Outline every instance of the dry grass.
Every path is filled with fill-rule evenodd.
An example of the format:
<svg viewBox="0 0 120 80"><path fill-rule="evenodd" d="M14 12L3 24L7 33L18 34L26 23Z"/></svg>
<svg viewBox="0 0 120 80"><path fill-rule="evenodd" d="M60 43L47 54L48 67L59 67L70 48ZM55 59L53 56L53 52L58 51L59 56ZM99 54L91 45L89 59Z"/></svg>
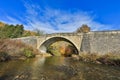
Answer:
<svg viewBox="0 0 120 80"><path fill-rule="evenodd" d="M80 53L79 58L80 56L80 60L87 62L90 62L104 64L112 65L116 65L120 66L120 54L108 53L103 55L95 53Z"/></svg>
<svg viewBox="0 0 120 80"><path fill-rule="evenodd" d="M89 61L93 62L97 60L97 59L101 57L99 54L91 53L93 54L87 53L80 53L80 55L79 55L81 60L83 60L89 62Z"/></svg>
<svg viewBox="0 0 120 80"><path fill-rule="evenodd" d="M3 53L7 55L5 56L16 57L24 57L22 56L27 57L33 57L37 54L39 54L39 51L38 50L33 48L33 47L26 45L20 41L18 40L14 40L4 39L0 39L0 58L4 59Z"/></svg>

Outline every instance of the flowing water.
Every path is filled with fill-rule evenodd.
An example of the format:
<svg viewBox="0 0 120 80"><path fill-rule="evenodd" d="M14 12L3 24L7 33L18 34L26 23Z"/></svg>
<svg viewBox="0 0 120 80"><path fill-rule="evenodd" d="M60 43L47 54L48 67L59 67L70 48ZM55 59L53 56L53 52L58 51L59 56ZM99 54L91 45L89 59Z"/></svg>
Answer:
<svg viewBox="0 0 120 80"><path fill-rule="evenodd" d="M1 62L0 65L0 80L120 80L120 67L116 67L110 66L93 64L81 62L73 58L67 57L46 57L48 58L42 57L37 57L39 58L30 59L23 61L17 61Z"/></svg>

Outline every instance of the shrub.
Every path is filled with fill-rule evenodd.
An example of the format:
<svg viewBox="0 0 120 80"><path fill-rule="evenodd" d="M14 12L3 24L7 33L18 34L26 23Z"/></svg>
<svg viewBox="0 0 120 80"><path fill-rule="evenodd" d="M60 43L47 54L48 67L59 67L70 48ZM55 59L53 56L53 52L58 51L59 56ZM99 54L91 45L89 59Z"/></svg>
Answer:
<svg viewBox="0 0 120 80"><path fill-rule="evenodd" d="M3 58L5 57L6 59L7 57L4 56L9 56L13 58L19 58L24 56L28 58L35 57L36 54L39 54L39 51L38 50L33 48L33 47L27 45L18 40L14 40L4 39L0 39L0 57Z"/></svg>
<svg viewBox="0 0 120 80"><path fill-rule="evenodd" d="M5 52L0 52L0 61L5 61L10 59L9 55Z"/></svg>
<svg viewBox="0 0 120 80"><path fill-rule="evenodd" d="M31 49L29 49L25 48L24 51L24 56L28 58L36 57L35 56L35 55Z"/></svg>

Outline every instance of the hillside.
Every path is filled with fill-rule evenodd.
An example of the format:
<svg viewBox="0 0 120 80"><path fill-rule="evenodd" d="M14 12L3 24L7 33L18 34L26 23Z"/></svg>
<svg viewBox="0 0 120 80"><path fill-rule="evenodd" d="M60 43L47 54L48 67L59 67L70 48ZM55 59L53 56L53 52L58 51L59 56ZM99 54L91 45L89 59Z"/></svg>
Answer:
<svg viewBox="0 0 120 80"><path fill-rule="evenodd" d="M41 34L39 30L34 31L24 30L24 26L20 24L12 25L14 24L8 24L1 22L0 23L0 38L16 38L20 37L33 36L38 36L42 34L42 32Z"/></svg>

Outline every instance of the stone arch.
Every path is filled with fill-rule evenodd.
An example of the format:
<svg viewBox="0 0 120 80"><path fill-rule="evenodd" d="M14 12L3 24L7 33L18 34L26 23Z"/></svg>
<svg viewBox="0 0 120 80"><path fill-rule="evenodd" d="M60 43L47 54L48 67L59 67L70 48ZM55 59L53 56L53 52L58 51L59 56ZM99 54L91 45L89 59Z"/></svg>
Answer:
<svg viewBox="0 0 120 80"><path fill-rule="evenodd" d="M79 54L79 51L72 41L69 40L69 39L62 37L54 37L50 38L46 40L40 45L39 49L42 53L46 53L47 52L47 48L52 44L58 41L64 41L69 43L73 46L75 50L75 54Z"/></svg>

